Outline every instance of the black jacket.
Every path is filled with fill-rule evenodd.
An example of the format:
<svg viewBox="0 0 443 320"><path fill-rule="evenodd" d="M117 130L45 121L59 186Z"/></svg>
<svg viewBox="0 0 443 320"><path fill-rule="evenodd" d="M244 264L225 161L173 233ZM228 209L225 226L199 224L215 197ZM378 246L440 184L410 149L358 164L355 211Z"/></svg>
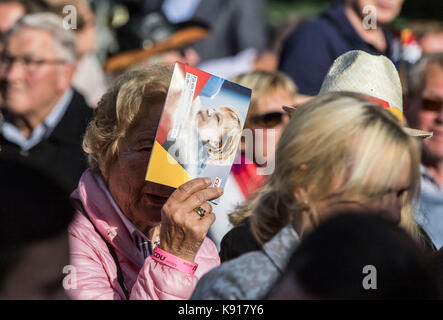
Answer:
<svg viewBox="0 0 443 320"><path fill-rule="evenodd" d="M252 231L250 227L250 222L248 218L243 221L237 226L230 230L223 238L220 245L220 256L221 262L225 262L229 260L234 259L244 254L252 251L261 250L260 246L253 236Z"/></svg>
<svg viewBox="0 0 443 320"><path fill-rule="evenodd" d="M53 130L49 136L27 151L22 151L19 146L7 140L0 134L0 157L12 159L25 163L37 168L55 178L69 192L74 190L77 186L80 176L87 167L87 160L81 146L86 127L92 117L93 111L87 104L84 98L75 90L73 96L69 105L60 121Z"/></svg>
<svg viewBox="0 0 443 320"><path fill-rule="evenodd" d="M238 225L229 231L223 238L220 245L220 251L219 255L222 263L236 258L246 253L262 249L254 237L250 225L250 221L248 217ZM433 254L432 253L436 252L436 248L423 228L419 227L419 231L422 238L422 249L427 253ZM443 252L441 255L443 262Z"/></svg>
<svg viewBox="0 0 443 320"><path fill-rule="evenodd" d="M279 70L284 72L292 78L296 84L301 94L314 96L318 94L322 83L328 71L334 60L344 53L353 50L361 50L371 54L378 55L382 54L388 57L397 65L399 57L394 49L394 41L391 32L384 28L382 29L386 38L387 44L386 52L380 52L373 46L362 39L357 32L345 14L345 10L342 4L337 4L332 7L315 19L304 22L299 26L287 37L281 52Z"/></svg>

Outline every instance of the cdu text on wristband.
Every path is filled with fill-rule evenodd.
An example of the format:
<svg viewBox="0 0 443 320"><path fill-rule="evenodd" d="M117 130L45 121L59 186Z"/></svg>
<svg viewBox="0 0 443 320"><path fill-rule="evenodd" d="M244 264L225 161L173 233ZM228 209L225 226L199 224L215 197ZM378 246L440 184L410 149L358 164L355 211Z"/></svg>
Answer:
<svg viewBox="0 0 443 320"><path fill-rule="evenodd" d="M154 250L152 254L152 258L155 260L168 266L183 272L193 275L195 272L198 266L198 264L192 263L186 260L177 257L169 253L158 248L158 245Z"/></svg>

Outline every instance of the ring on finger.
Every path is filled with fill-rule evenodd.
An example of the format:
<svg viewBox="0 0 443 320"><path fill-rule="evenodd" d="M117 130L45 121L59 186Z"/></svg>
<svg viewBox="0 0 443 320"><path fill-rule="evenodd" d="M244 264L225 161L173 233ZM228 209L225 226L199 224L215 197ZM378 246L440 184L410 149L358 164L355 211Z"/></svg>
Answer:
<svg viewBox="0 0 443 320"><path fill-rule="evenodd" d="M201 207L197 207L193 209L200 217L201 218L203 218L205 216L206 212L206 210Z"/></svg>

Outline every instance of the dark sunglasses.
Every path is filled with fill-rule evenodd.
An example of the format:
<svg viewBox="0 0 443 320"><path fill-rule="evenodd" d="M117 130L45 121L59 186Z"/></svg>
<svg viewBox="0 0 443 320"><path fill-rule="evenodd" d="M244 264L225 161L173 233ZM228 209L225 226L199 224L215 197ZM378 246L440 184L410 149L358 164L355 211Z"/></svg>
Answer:
<svg viewBox="0 0 443 320"><path fill-rule="evenodd" d="M250 121L255 124L262 127L267 128L271 128L276 126L282 123L284 115L285 116L287 116L287 113L281 112L269 112L271 113L266 113L264 114L251 116Z"/></svg>
<svg viewBox="0 0 443 320"><path fill-rule="evenodd" d="M422 110L439 112L443 107L443 100L424 99L422 99L421 104L421 108Z"/></svg>

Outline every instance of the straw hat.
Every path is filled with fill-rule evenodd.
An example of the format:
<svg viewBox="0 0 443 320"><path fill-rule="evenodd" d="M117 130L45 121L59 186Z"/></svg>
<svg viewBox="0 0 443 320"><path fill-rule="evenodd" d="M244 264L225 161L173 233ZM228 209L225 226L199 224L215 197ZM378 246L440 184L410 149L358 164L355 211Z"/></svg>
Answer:
<svg viewBox="0 0 443 320"><path fill-rule="evenodd" d="M403 109L402 88L399 75L394 65L389 59L382 55L377 56L358 50L353 50L345 53L337 58L329 70L322 84L319 94L331 92L349 91L368 95L369 100L386 108L396 116L402 124L404 124ZM432 136L432 133L405 127L404 128L405 132L412 136L423 138L428 138ZM287 112L289 108L284 108Z"/></svg>

